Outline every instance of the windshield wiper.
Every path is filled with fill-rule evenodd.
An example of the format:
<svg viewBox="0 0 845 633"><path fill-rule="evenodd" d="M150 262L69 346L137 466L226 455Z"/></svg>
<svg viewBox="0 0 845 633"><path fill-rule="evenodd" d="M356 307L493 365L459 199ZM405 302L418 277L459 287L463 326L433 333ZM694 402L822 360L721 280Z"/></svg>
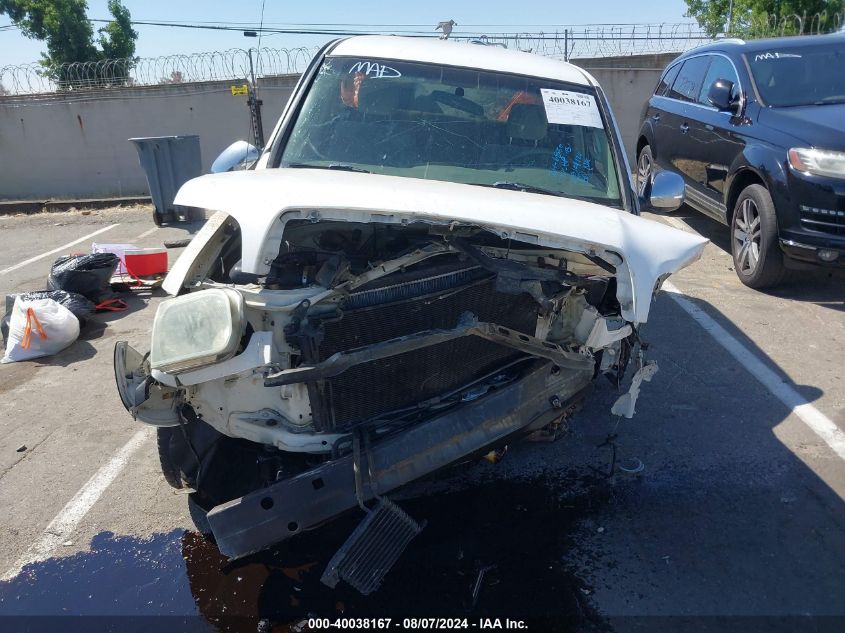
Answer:
<svg viewBox="0 0 845 633"><path fill-rule="evenodd" d="M522 183L506 181L499 181L494 183L468 183L475 186L503 189L554 196L584 201L615 208L622 208L620 201L606 198L590 196L583 196L560 192Z"/></svg>
<svg viewBox="0 0 845 633"><path fill-rule="evenodd" d="M555 196L558 197L567 197L566 194L536 186L517 182L505 181L498 181L491 184L489 183L471 183L472 185L487 187L532 193Z"/></svg>
<svg viewBox="0 0 845 633"><path fill-rule="evenodd" d="M284 166L290 168L300 168L321 169L345 171L360 173L371 173L369 170L351 165L339 163L334 163L326 165L303 163L290 163Z"/></svg>

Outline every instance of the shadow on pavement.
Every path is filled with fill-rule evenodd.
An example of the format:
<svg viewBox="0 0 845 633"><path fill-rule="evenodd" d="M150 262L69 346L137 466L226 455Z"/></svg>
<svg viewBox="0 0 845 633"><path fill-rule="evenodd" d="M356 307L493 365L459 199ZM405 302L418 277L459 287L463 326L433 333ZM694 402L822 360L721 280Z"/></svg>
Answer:
<svg viewBox="0 0 845 633"><path fill-rule="evenodd" d="M361 518L354 513L269 551L230 563L211 542L194 532L177 530L145 539L103 532L92 539L90 551L29 565L13 580L0 584L0 624L8 617L70 615L107 617L153 615L194 619L193 624L211 623L217 630L254 632L262 618L283 630L317 614L321 617L451 617L549 618L579 630L604 630L600 619L586 601L589 590L562 562L575 524L608 498L607 482L580 482L574 495L565 480L494 481L461 490L403 500L403 507L418 519L429 519L429 525L410 546L377 593L366 598L343 584L332 590L319 582L326 563Z"/></svg>

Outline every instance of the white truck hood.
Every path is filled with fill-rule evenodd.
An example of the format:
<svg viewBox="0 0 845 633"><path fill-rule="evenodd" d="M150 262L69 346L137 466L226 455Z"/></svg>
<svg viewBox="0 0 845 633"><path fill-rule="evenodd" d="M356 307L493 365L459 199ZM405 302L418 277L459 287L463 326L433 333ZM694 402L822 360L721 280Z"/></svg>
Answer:
<svg viewBox="0 0 845 633"><path fill-rule="evenodd" d="M633 323L646 323L654 290L658 280L698 260L708 240L629 213L578 200L430 180L335 171L300 169L268 169L201 176L184 184L176 196L175 204L226 212L238 221L242 235L242 271L265 275L277 253L286 221L303 218L390 223L417 221L447 224L454 222L481 226L518 241L597 256L616 266L617 294L624 318Z"/></svg>

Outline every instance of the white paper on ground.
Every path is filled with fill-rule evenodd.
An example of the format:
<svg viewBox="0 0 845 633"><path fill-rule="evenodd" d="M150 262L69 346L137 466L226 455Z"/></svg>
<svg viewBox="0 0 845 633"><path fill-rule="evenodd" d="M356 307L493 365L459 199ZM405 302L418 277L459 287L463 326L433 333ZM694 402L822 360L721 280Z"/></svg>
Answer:
<svg viewBox="0 0 845 633"><path fill-rule="evenodd" d="M541 89L542 97L547 119L550 124L562 124L601 128L604 128L594 95L576 92L551 89Z"/></svg>

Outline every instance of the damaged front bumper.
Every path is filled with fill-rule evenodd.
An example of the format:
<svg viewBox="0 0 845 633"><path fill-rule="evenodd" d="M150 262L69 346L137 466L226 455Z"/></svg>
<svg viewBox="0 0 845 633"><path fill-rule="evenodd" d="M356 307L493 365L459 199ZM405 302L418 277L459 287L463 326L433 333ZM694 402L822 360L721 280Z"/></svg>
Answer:
<svg viewBox="0 0 845 633"><path fill-rule="evenodd" d="M368 468L358 473L359 479L356 486L355 456L351 455L325 463L319 467L215 507L208 513L208 520L220 551L228 557L237 558L258 551L326 521L371 499L502 443L511 437L542 428L563 415L567 404L577 400L591 386L592 370L561 370L551 363L535 360L535 365L519 380L500 388L477 400L452 409L448 412L373 445L369 452Z"/></svg>

